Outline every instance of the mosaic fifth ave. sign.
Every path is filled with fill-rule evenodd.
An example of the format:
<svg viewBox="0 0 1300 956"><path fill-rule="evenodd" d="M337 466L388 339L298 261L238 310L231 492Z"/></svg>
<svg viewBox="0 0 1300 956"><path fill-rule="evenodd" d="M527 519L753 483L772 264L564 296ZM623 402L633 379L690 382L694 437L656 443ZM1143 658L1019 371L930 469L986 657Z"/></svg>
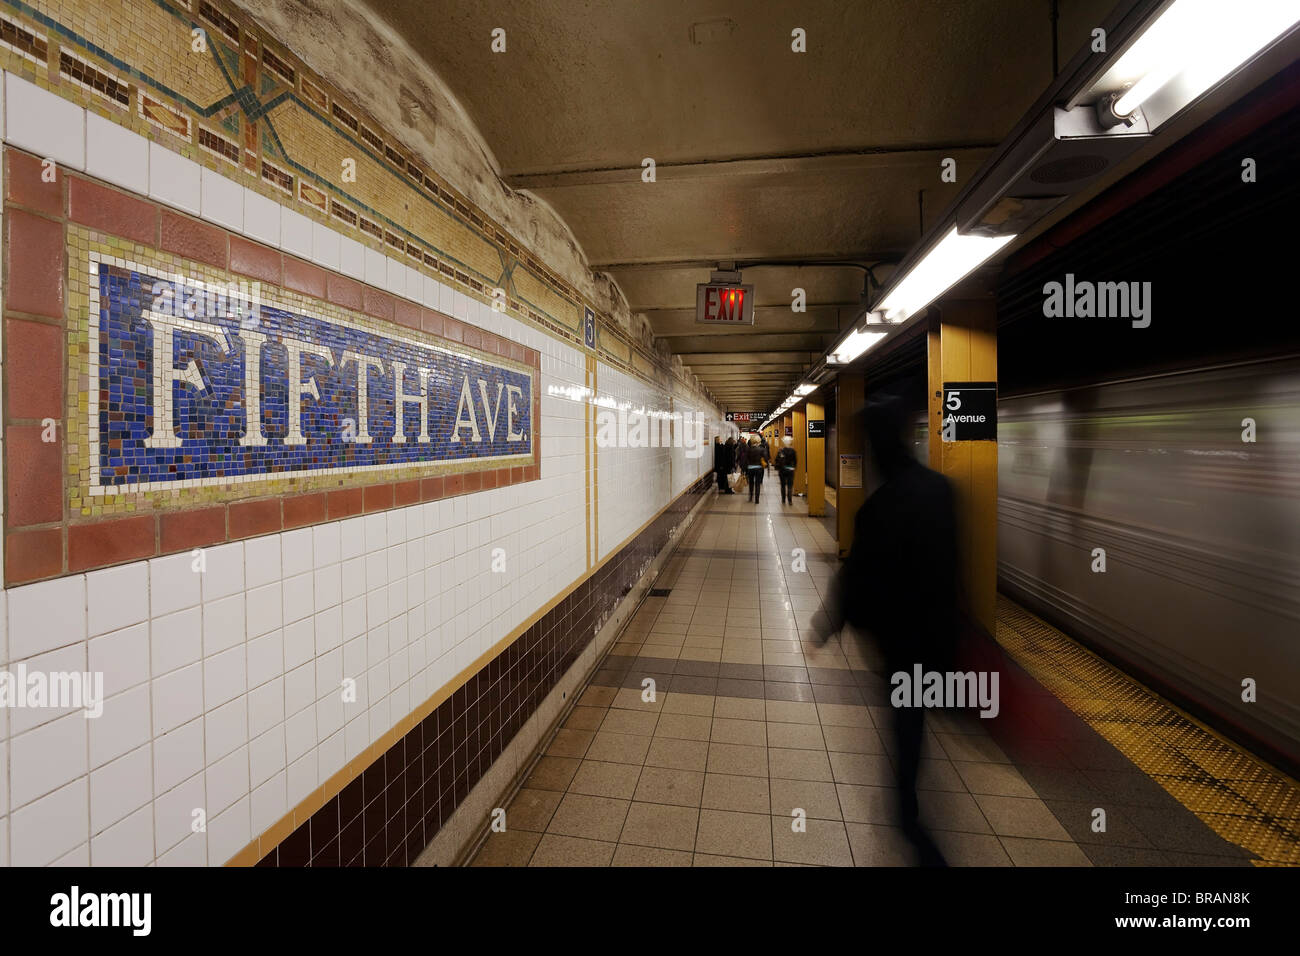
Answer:
<svg viewBox="0 0 1300 956"><path fill-rule="evenodd" d="M217 289L202 282L92 255L90 262L89 494L98 495L259 481L292 476L380 473L431 465L494 466L533 461L535 374L530 367L362 316L345 317L336 309L326 318L264 299L247 288Z"/></svg>

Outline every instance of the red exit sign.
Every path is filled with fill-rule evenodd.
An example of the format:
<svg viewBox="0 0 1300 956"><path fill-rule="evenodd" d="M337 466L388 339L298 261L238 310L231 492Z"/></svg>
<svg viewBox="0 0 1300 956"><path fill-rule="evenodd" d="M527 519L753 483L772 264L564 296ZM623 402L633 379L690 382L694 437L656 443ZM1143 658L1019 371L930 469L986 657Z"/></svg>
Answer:
<svg viewBox="0 0 1300 956"><path fill-rule="evenodd" d="M697 298L696 321L701 323L724 324L742 324L753 325L753 285L709 283L697 285Z"/></svg>

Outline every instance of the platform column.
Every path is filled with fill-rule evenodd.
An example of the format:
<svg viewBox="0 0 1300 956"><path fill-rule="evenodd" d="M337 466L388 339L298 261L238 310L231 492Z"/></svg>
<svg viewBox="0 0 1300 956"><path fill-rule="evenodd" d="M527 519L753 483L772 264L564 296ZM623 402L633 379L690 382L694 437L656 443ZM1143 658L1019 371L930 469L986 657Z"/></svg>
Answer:
<svg viewBox="0 0 1300 956"><path fill-rule="evenodd" d="M819 401L811 399L806 404L806 417L805 430L807 450L806 461L807 498L810 516L819 517L825 515L825 406ZM821 430L820 437L813 437L808 434L814 426L814 422Z"/></svg>
<svg viewBox="0 0 1300 956"><path fill-rule="evenodd" d="M997 486L998 452L996 439L943 441L944 383L997 383L996 305L992 299L944 301L930 312L927 335L928 355L929 457L931 466L951 480L956 497L959 544L960 579L968 609L973 619L992 635L995 631L997 580Z"/></svg>
<svg viewBox="0 0 1300 956"><path fill-rule="evenodd" d="M807 419L806 408L805 404L800 404L791 411L792 445L797 457L795 474L792 491L794 495L806 495L808 486L807 477L807 452L806 423Z"/></svg>
<svg viewBox="0 0 1300 956"><path fill-rule="evenodd" d="M861 427L860 416L865 404L865 379L862 373L842 373L836 379L837 449L838 461L831 464L836 468L837 482L837 536L839 556L846 557L852 547L855 517L865 498L863 484L865 444L865 436Z"/></svg>

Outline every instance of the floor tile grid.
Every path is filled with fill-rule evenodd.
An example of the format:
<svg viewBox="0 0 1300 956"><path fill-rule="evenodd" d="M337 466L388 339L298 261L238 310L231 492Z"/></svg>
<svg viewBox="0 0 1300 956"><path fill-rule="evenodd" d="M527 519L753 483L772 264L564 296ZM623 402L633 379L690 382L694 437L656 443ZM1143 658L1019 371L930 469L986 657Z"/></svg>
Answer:
<svg viewBox="0 0 1300 956"><path fill-rule="evenodd" d="M633 752L620 754L597 749L594 756L618 756L625 761L632 757L636 778L629 771L610 775L623 778L612 791L628 795L620 817L615 806L572 800L569 813L551 832L555 807L546 822L547 835L533 839L522 837L522 845L532 844L533 849L555 837L537 856L530 851L529 857L536 866L555 860L566 862L641 863L662 864L683 861L686 841L684 836L686 814L693 810L687 805L697 802L692 862L703 864L725 854L704 852L733 846L737 852L758 853L761 862L770 862L773 856L795 857L775 862L820 862L848 864L843 849L848 849L854 862L867 865L906 861L906 852L894 827L866 820L889 820L888 810L880 805L889 796L889 788L840 782L838 777L851 777L864 761L847 759L852 757L877 756L876 772L880 773L882 757L885 779L872 778L875 784L892 782L892 768L884 754L864 755L830 751L823 735L820 751L773 747L767 728L774 726L797 726L769 720L773 716L789 719L799 711L785 705L809 702L755 701L751 699L675 693L670 688L659 702L659 707L709 711L708 741L704 741L704 766L699 799L658 805L653 798L663 799L661 770L648 763L650 749L660 741L678 739L663 733L700 735L701 727L689 730L674 727L677 716L701 717L705 714L670 715L666 726L660 727L661 716L653 705L642 703L638 681L631 687L610 688L592 684L579 702L579 710L564 727L577 733L557 735L543 760L574 761L555 806L568 799L575 785L580 789L598 789L599 785L577 780L581 764L603 763L592 759L592 748L607 719L611 728L648 730L650 734L622 735L646 738L645 755ZM684 636L688 640L695 625L715 630L721 615L724 641L728 625L733 619L751 632L748 636L734 635L733 640L754 642L751 622L759 621L761 645L763 624L778 624L787 635L797 639L801 631L798 617L804 616L803 631L817 604L800 599L800 595L820 594L832 572L834 556L826 545L824 528L804 517L761 520L755 530L752 518L741 513L735 519L723 508L715 508L705 520L696 524L655 585L672 588L667 597L647 600L610 653L615 658L636 651L636 659L657 668L670 667L674 672L684 661L689 665L697 661L692 657L663 658L663 640ZM995 834L999 829L1025 832L1016 818L1023 817L1022 799L1038 806L1044 822L1056 823L1023 779L1009 783L1013 790L1025 796L1010 794L971 795L963 781L970 777L978 788L989 786L979 781L1006 771L971 768L1000 765L1016 773L990 740L980 749L968 744L954 756L994 758L990 760L950 761L947 746L958 749L958 744L943 744L932 732L927 739L931 756L942 756L928 765L922 784L949 786L950 790L923 790L923 803L929 804L935 816L955 827L944 832L948 853L979 863L1042 862L1042 846L1051 844L1058 862L1088 863L1058 825L1049 834L1060 839L1045 842L1038 831L1020 837L1013 832ZM747 769L729 764L727 760L757 759L757 753L728 749L748 746L715 739L714 725L725 734L736 732L744 719L715 714L715 708L756 717L755 705L763 706L765 750L763 776L752 778L766 780L767 809L772 812L771 793L803 793L815 799L802 801L815 804L809 812L807 848L770 850L781 842L787 832L792 833L789 820L769 813L772 828L766 854L762 852L762 839L755 834L753 822L725 816L729 813L744 813L704 805L710 798L703 792L711 777L746 776L720 773L724 769ZM862 730L871 732L876 742L870 749L881 751L890 749L873 731L874 719L869 708L846 706L837 713L832 705L810 704L801 716L822 735L829 726L832 734L849 729L824 720L844 722L859 710L862 716L847 721L863 724ZM828 659L821 662L827 671L833 671L832 663L847 674L851 655L866 664L870 653L853 646L827 645ZM622 822L612 846L601 849L565 842L585 839L575 834L557 832L579 826L569 820L582 820L581 831L615 837L614 823ZM756 649L758 661L769 667L794 667L792 656L804 664L804 652L768 650L761 646ZM781 559L786 546L797 547L804 543L810 572L805 575L788 572ZM768 536L767 590L755 587L753 574L763 552L744 546L761 536ZM680 840L680 847L643 847L639 850L628 850L635 845L624 840L625 830L630 840ZM635 715L642 708L653 717L653 723L628 724L628 718L608 715L623 710ZM778 773L831 778L824 780L802 780L770 775L770 759L779 762ZM555 785L554 773L564 774L560 764L544 769L541 778L528 782ZM954 740L985 739L963 727L947 727ZM823 836L831 830L823 824L839 823L841 835L852 835L856 840L837 841ZM645 837L655 829L645 822L658 817L669 837ZM601 723L583 731L567 725L592 721L596 710L601 710ZM629 745L632 741L606 736L599 747ZM747 822L748 828L727 834L727 827ZM612 691L604 710L593 705ZM954 805L955 797L964 795L968 803L960 808ZM946 765L950 778L943 781L937 767ZM739 585L741 598L732 602L732 588ZM531 793L525 800L546 802L546 798ZM994 817L991 822L980 799L986 803ZM877 708L881 718L889 716L884 708ZM821 753L821 762L805 754ZM824 799L834 792L833 807ZM710 759L719 773L709 773ZM694 777L682 777L678 782L694 781ZM598 799L619 799L586 794ZM614 734L617 730L605 729L604 734ZM755 603L754 591L762 591ZM1012 805L996 802L1001 797ZM948 793L951 797L927 796ZM718 654L719 668L725 663ZM750 784L751 796L758 791ZM823 539L821 548L817 547L819 536ZM666 674L669 681L678 675ZM634 815L632 807L641 803ZM675 816L676 826L668 825ZM781 663L765 664L772 659Z"/></svg>

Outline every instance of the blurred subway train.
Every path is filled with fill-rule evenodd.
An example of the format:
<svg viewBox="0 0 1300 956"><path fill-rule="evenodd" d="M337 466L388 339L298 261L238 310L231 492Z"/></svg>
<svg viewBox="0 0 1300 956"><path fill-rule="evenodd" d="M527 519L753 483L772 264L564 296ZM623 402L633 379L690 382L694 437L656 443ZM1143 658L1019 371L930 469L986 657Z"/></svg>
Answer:
<svg viewBox="0 0 1300 956"><path fill-rule="evenodd" d="M1300 356L1117 380L1068 390L1005 395L999 400L999 589L1194 712L1251 745L1262 745L1292 767L1300 765ZM1242 700L1249 681L1255 686L1254 702Z"/></svg>

